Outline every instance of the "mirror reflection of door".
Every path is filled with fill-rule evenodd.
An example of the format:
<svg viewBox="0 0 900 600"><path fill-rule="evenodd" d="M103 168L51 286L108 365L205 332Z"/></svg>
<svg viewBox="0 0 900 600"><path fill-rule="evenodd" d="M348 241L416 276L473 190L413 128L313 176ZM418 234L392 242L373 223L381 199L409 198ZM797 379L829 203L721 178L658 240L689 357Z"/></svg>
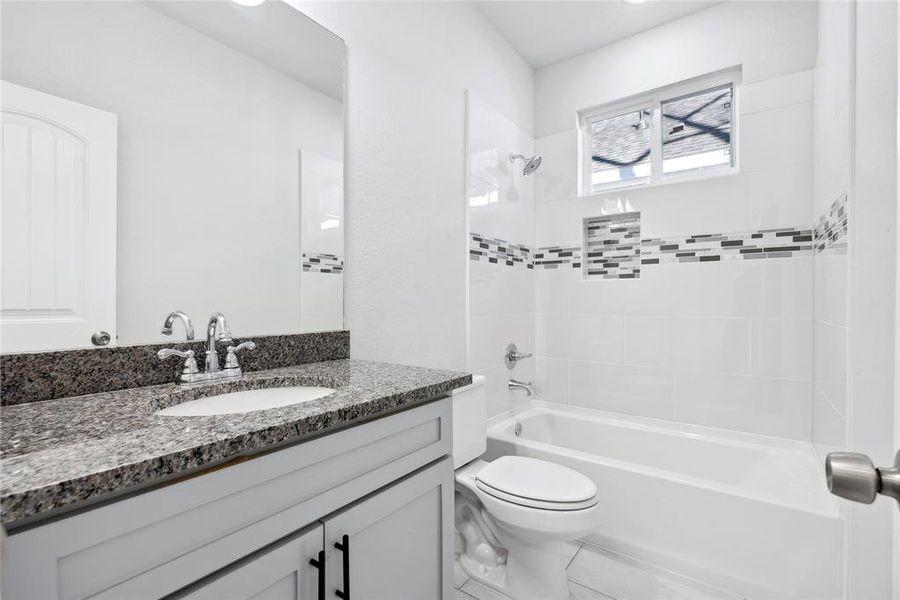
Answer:
<svg viewBox="0 0 900 600"><path fill-rule="evenodd" d="M116 235L117 115L8 82L2 82L2 209L2 307L0 313L0 348L4 353L92 347L103 343L95 333L106 332L109 345L116 342Z"/></svg>
<svg viewBox="0 0 900 600"><path fill-rule="evenodd" d="M111 344L126 346L179 341L160 332L166 314L181 309L199 324L221 311L237 337L284 335L343 328L343 268L303 271L303 253L308 250L335 267L343 267L343 40L288 4L275 0L251 8L232 2L135 1L99 2L73 0L66 2L4 2L0 70L13 93L4 93L3 303L0 353L94 347L93 334L107 331ZM325 217L309 243L301 242L300 222L306 196ZM301 167L326 178L317 188L301 192ZM66 160L70 170L84 169L83 189L74 189L64 181ZM66 209L90 219L68 219ZM320 204L324 196L331 198L327 211ZM298 149L310 157L300 165Z"/></svg>

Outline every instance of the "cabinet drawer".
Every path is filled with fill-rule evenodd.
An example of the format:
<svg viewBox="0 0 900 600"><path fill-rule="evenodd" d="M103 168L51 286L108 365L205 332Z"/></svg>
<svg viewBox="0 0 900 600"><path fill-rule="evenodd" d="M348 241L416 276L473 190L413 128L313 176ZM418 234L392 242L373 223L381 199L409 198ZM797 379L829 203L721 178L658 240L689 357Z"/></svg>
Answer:
<svg viewBox="0 0 900 600"><path fill-rule="evenodd" d="M319 572L317 567L310 564L310 558L319 557L323 544L323 526L317 523L284 541L254 554L220 574L214 575L177 595L178 600L221 600L225 598L232 600L252 599L281 600L312 600L317 597L319 588Z"/></svg>
<svg viewBox="0 0 900 600"><path fill-rule="evenodd" d="M301 528L321 517L451 452L450 398L438 401L263 455L247 461L14 534L10 536L2 588L6 598L131 598L160 597L181 588Z"/></svg>

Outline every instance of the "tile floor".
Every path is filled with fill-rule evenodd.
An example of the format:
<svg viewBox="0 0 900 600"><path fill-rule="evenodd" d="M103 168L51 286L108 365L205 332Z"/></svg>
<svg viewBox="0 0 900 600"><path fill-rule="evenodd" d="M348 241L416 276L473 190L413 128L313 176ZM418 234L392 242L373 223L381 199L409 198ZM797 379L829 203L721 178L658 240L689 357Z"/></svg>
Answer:
<svg viewBox="0 0 900 600"><path fill-rule="evenodd" d="M565 544L568 563L567 572L569 583L570 600L741 600L740 596L710 587L666 571L642 564L598 547L577 542ZM508 596L468 578L457 563L454 600L509 600Z"/></svg>

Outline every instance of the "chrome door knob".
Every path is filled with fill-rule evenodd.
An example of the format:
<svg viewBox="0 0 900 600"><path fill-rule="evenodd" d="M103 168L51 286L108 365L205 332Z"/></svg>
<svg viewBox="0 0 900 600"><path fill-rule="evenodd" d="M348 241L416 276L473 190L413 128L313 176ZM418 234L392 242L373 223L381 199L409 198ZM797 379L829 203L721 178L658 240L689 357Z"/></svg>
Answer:
<svg viewBox="0 0 900 600"><path fill-rule="evenodd" d="M879 489L879 479L877 470L869 457L863 454L843 452L828 453L826 460L826 477L829 491L833 494L846 499L867 504L874 502Z"/></svg>
<svg viewBox="0 0 900 600"><path fill-rule="evenodd" d="M900 502L900 451L898 451L892 468L877 469L867 455L858 453L840 452L829 453L826 459L826 476L828 488L833 494L852 501L870 504L874 501L879 493L891 497Z"/></svg>
<svg viewBox="0 0 900 600"><path fill-rule="evenodd" d="M91 337L92 344L96 346L104 346L108 345L111 340L111 336L108 332L104 331L96 331Z"/></svg>

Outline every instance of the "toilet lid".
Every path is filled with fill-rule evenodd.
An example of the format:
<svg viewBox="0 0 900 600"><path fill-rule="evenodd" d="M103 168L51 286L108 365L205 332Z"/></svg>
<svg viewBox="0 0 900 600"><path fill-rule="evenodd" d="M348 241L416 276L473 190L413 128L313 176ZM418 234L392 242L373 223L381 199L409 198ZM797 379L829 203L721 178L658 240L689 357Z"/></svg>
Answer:
<svg viewBox="0 0 900 600"><path fill-rule="evenodd" d="M575 510L590 507L597 503L597 488L593 481L584 475L567 467L539 459L515 456L503 456L492 462L479 471L476 476L476 485L484 492L498 498L526 506L555 510Z"/></svg>

